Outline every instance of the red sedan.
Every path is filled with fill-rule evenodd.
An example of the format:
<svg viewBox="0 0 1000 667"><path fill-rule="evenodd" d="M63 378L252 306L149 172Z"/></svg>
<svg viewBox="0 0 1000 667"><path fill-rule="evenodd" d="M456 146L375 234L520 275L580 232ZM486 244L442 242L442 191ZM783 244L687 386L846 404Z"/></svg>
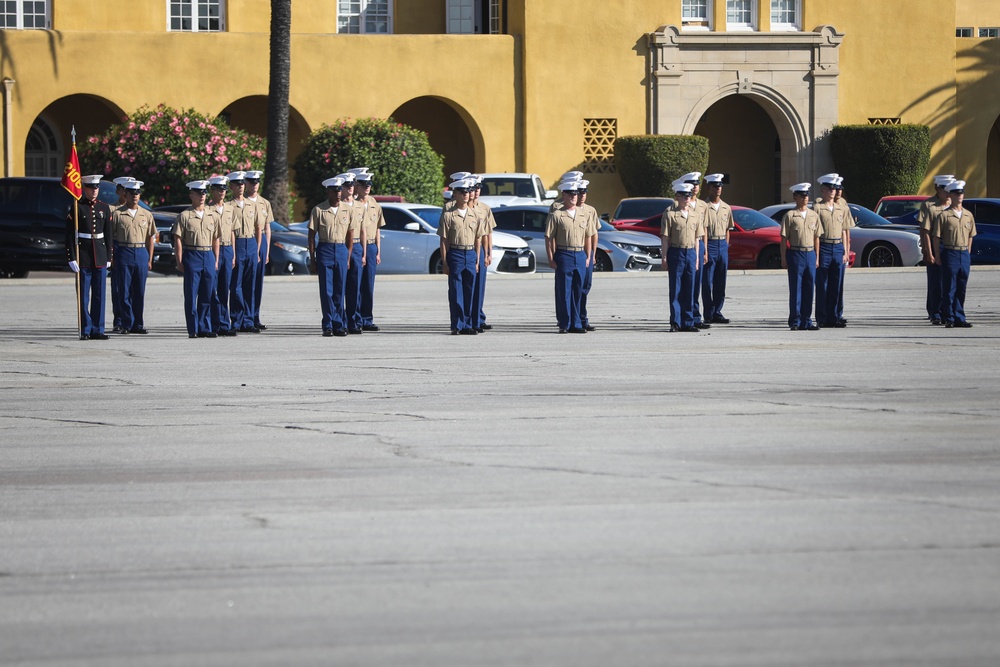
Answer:
<svg viewBox="0 0 1000 667"><path fill-rule="evenodd" d="M781 265L779 245L781 241L779 224L771 219L755 210L739 206L732 206L735 229L730 233L729 265L730 269L780 269ZM621 230L642 231L659 236L661 227L661 215L656 215L637 222L627 221L614 225ZM856 255L851 251L848 265L853 266Z"/></svg>

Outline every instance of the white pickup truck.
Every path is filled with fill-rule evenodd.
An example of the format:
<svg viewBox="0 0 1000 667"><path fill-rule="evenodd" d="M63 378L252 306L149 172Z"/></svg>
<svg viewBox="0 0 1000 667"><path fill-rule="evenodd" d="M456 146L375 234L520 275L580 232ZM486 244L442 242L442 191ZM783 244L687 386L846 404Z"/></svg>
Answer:
<svg viewBox="0 0 1000 667"><path fill-rule="evenodd" d="M491 207L534 204L551 204L558 196L558 192L554 190L546 190L539 175L530 173L484 173L480 200Z"/></svg>

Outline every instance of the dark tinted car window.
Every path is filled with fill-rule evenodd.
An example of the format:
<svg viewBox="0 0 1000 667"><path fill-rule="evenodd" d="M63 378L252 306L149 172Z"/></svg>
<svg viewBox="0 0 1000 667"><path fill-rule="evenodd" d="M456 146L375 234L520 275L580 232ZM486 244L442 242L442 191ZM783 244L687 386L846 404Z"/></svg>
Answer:
<svg viewBox="0 0 1000 667"><path fill-rule="evenodd" d="M876 227L891 224L888 220L861 206L849 203L849 207L856 221L858 226L867 227Z"/></svg>
<svg viewBox="0 0 1000 667"><path fill-rule="evenodd" d="M674 203L672 199L663 199L659 200L649 199L642 199L638 200L621 201L613 217L616 220L624 218L627 219L643 219L658 215L662 215L663 212Z"/></svg>
<svg viewBox="0 0 1000 667"><path fill-rule="evenodd" d="M5 182L0 184L0 214L11 217L24 215L35 214L38 209L38 200L39 188L38 184L19 182Z"/></svg>
<svg viewBox="0 0 1000 667"><path fill-rule="evenodd" d="M747 209L733 209L733 216L736 223L745 231L750 231L763 228L781 227L778 223L764 215L756 211Z"/></svg>
<svg viewBox="0 0 1000 667"><path fill-rule="evenodd" d="M386 222L385 229L399 231L405 231L405 225L411 223L417 222L402 210L383 207L383 214Z"/></svg>
<svg viewBox="0 0 1000 667"><path fill-rule="evenodd" d="M977 224L989 224L993 225L1000 224L1000 203L988 202L981 202L971 202L973 206L973 215Z"/></svg>
<svg viewBox="0 0 1000 667"><path fill-rule="evenodd" d="M535 211L524 211L525 221L524 227L526 231L545 232L545 225L548 214L547 212Z"/></svg>
<svg viewBox="0 0 1000 667"><path fill-rule="evenodd" d="M493 212L494 218L497 224L497 229L505 231L521 231L523 228L523 213L520 211L514 211L498 209Z"/></svg>

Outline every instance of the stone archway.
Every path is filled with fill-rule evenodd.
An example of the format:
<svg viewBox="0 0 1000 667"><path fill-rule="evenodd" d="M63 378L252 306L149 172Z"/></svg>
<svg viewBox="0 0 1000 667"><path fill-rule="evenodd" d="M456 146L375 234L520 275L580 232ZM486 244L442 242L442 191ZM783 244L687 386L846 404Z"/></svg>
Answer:
<svg viewBox="0 0 1000 667"><path fill-rule="evenodd" d="M244 97L234 101L225 107L219 114L232 127L266 138L268 117L267 110L267 97L262 95ZM289 111L288 146L288 156L289 164L294 163L310 133L309 125L301 114L295 108L290 106Z"/></svg>
<svg viewBox="0 0 1000 667"><path fill-rule="evenodd" d="M433 149L444 157L444 175L460 171L483 171L485 167L484 142L478 126L466 110L449 100L439 97L425 96L412 99L399 106L391 115L394 120L425 132Z"/></svg>
<svg viewBox="0 0 1000 667"><path fill-rule="evenodd" d="M647 36L651 53L649 77L649 129L652 134L692 134L704 114L717 102L730 95L749 95L770 115L781 141L781 185L786 187L800 180L811 180L818 173L832 171L833 162L825 143L825 135L837 122L839 98L839 49L843 36L830 26L822 26L814 32L764 33L683 33L675 26L664 26Z"/></svg>
<svg viewBox="0 0 1000 667"><path fill-rule="evenodd" d="M104 98L89 94L74 94L53 101L35 118L25 140L25 174L40 174L42 170L50 175L61 176L72 129L76 129L78 146L89 136L101 134L111 126L122 121L126 114L115 104ZM51 174L51 159L45 155L53 151L60 153L55 174Z"/></svg>

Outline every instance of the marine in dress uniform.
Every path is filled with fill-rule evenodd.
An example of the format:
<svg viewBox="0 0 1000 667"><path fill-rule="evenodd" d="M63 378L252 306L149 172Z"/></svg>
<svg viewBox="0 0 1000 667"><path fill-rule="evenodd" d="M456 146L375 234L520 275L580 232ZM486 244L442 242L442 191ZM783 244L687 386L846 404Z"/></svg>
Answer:
<svg viewBox="0 0 1000 667"><path fill-rule="evenodd" d="M579 215L583 215L593 227L595 231L589 250L589 259L581 292L580 309L581 322L586 332L595 331L596 327L590 324L587 307L589 294L592 288L596 259L596 253L600 223L600 218L596 209L586 203L589 180L579 179L578 202L577 207L580 211Z"/></svg>
<svg viewBox="0 0 1000 667"><path fill-rule="evenodd" d="M555 308L559 333L587 333L581 317L581 304L583 285L596 241L597 225L577 204L579 198L578 193L582 185L581 181L564 181L557 186L562 194L562 208L550 212L546 220L546 248L550 267L556 270L555 285Z"/></svg>
<svg viewBox="0 0 1000 667"><path fill-rule="evenodd" d="M218 272L212 307L213 331L222 336L230 337L238 335L233 324L230 308L230 302L235 263L235 254L234 213L232 205L225 201L228 184L228 176L216 176L209 179L211 200L206 207L207 214L213 218L219 229L219 259Z"/></svg>
<svg viewBox="0 0 1000 667"><path fill-rule="evenodd" d="M209 183L206 179L186 183L190 193L191 207L180 213L172 228L178 271L183 272L184 306L186 325L189 338L200 337L214 338L218 335L213 330L212 319L212 307L216 286L220 246L219 229L214 218L205 211L205 204Z"/></svg>
<svg viewBox="0 0 1000 667"><path fill-rule="evenodd" d="M157 230L152 212L139 206L143 182L132 179L124 182L125 202L112 213L115 244L113 271L120 289L121 321L119 331L123 334L147 334L144 325L144 295L148 273L152 266L152 256Z"/></svg>
<svg viewBox="0 0 1000 667"><path fill-rule="evenodd" d="M942 282L942 294L941 315L945 327L971 328L973 325L967 321L964 307L967 285L970 273L972 239L977 235L975 220L971 212L963 208L965 181L955 180L946 186L951 205L937 214L932 222L931 231L935 260L941 268Z"/></svg>
<svg viewBox="0 0 1000 667"><path fill-rule="evenodd" d="M731 207L721 199L723 188L724 174L716 173L704 177L708 193L705 225L707 238L707 255L703 272L702 287L703 316L706 323L727 324L731 321L721 313L725 303L728 268L730 232L733 228L733 217Z"/></svg>
<svg viewBox="0 0 1000 667"><path fill-rule="evenodd" d="M492 329L492 325L487 323L484 306L486 282L489 267L492 263L492 233L496 226L495 220L491 208L479 199L482 186L482 176L473 175L474 183L473 187L470 191L470 206L482 224L484 233L481 239L481 251L479 257L473 297L473 323L479 333Z"/></svg>
<svg viewBox="0 0 1000 667"><path fill-rule="evenodd" d="M321 304L323 336L348 336L348 331L344 300L348 267L354 242L352 224L353 208L342 199L342 186L345 179L334 177L325 180L322 184L326 189L328 200L314 207L310 215L308 244L310 257L316 266Z"/></svg>
<svg viewBox="0 0 1000 667"><path fill-rule="evenodd" d="M373 312L375 280L378 266L381 262L381 240L380 229L386 225L381 205L371 195L373 175L365 168L358 168L355 180L356 205L362 206L361 242L365 245L365 262L362 268L359 315L360 321L354 323L364 331L375 332L381 330L374 322Z"/></svg>
<svg viewBox="0 0 1000 667"><path fill-rule="evenodd" d="M80 286L80 340L106 340L104 306L106 289L107 271L111 266L113 254L113 231L110 207L97 199L101 175L89 175L82 178L83 197L73 204L77 207L77 225L74 226L72 210L68 219L66 234L66 245L70 269L79 274Z"/></svg>
<svg viewBox="0 0 1000 667"><path fill-rule="evenodd" d="M813 209L819 217L821 229L819 257L819 264L816 271L816 326L842 328L847 325L836 316L842 288L843 268L849 257L849 229L853 222L850 210L845 206L838 206L835 202L835 192L839 176L835 174L828 174L818 178L820 185L820 197L815 204Z"/></svg>
<svg viewBox="0 0 1000 667"><path fill-rule="evenodd" d="M448 274L448 290L451 334L475 335L477 330L472 308L481 239L484 235L480 221L468 205L468 192L474 185L472 178L451 182L452 200L446 203L442 211L437 232L440 238L440 252L443 269Z"/></svg>
<svg viewBox="0 0 1000 667"><path fill-rule="evenodd" d="M788 270L789 298L789 309L788 324L791 330L815 330L819 328L812 322L812 304L821 230L818 213L807 208L809 199L810 183L801 183L791 187L797 207L785 213L781 226L782 241L780 248L782 267Z"/></svg>
<svg viewBox="0 0 1000 667"><path fill-rule="evenodd" d="M122 295L115 263L118 256L116 239L113 243L113 263L110 271L111 293L111 299L113 311L113 333L129 333L128 329L122 326ZM116 187L117 203L110 207L113 217L116 210L125 204L126 200L124 184L136 179L132 177L119 177L112 180Z"/></svg>
<svg viewBox="0 0 1000 667"><path fill-rule="evenodd" d="M351 256L345 279L345 290L344 297L346 325L350 334L362 334L360 308L362 273L366 258L366 248L361 236L364 212L364 206L355 203L354 192L356 174L352 172L345 172L337 176L342 182L340 193L340 206L350 211L350 223L351 235L354 242L351 249Z"/></svg>
<svg viewBox="0 0 1000 667"><path fill-rule="evenodd" d="M694 189L691 184L675 180L673 187L675 194L675 203L663 213L661 220L661 234L662 255L668 275L670 330L676 332L698 332L694 317L694 282L696 270L701 258L698 253L699 239L705 236L705 229L690 204Z"/></svg>
<svg viewBox="0 0 1000 667"><path fill-rule="evenodd" d="M232 196L231 205L233 210L235 242L234 252L235 260L230 297L230 304L233 327L239 332L250 333L259 333L260 329L255 324L255 303L256 274L259 263L259 248L262 241L262 228L263 220L258 219L258 207L245 199L245 171L236 171L228 174L230 192Z"/></svg>
<svg viewBox="0 0 1000 667"><path fill-rule="evenodd" d="M937 214L950 206L950 199L946 187L951 181L956 180L954 176L942 174L934 177L935 195L921 203L917 217L920 233L922 253L925 266L927 281L925 308L932 325L941 325L943 321L941 316L942 288L941 268L937 261L930 233L933 220Z"/></svg>
<svg viewBox="0 0 1000 667"><path fill-rule="evenodd" d="M269 261L269 253L271 238L271 222L275 219L271 203L259 194L260 181L263 171L245 171L245 185L244 200L257 207L256 218L261 224L262 231L260 240L258 244L258 264L255 272L254 291L254 326L261 331L266 330L267 326L260 321L260 313L266 268Z"/></svg>
<svg viewBox="0 0 1000 667"><path fill-rule="evenodd" d="M701 329L707 329L712 326L703 318L699 303L701 297L704 268L708 258L707 247L707 237L699 237L697 251L699 257L695 271L694 282L694 295L693 308L695 327ZM679 179L693 186L692 195L689 204L698 219L700 226L705 227L707 216L707 206L706 202L698 198L700 192L701 172L690 172Z"/></svg>

